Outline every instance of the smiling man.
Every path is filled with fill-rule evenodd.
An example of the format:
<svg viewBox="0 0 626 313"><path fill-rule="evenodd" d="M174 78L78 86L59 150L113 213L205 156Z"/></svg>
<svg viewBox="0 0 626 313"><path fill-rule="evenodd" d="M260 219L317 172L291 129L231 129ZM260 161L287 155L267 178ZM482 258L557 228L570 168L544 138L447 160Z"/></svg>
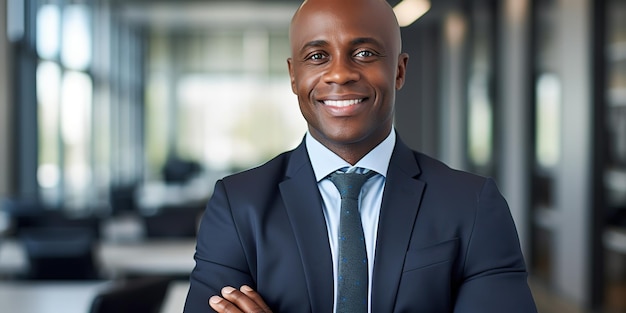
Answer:
<svg viewBox="0 0 626 313"><path fill-rule="evenodd" d="M309 134L326 147L353 165L386 138L391 132L394 112L395 92L403 86L408 55L401 52L400 31L392 11L385 2L375 1L374 5L349 1L338 1L331 6L320 1L309 1L304 4L294 16L290 30L292 56L288 61L293 91L298 97L301 111L309 126Z"/></svg>
<svg viewBox="0 0 626 313"><path fill-rule="evenodd" d="M391 7L384 0L308 0L303 3L293 18L290 30L291 56L288 61L291 84L309 128L305 138L295 150L283 153L262 166L219 180L203 216L197 240L196 265L191 275L185 312L299 312L385 313L390 312L537 312L527 284L527 274L516 231L507 205L492 180L451 169L440 162L408 148L393 129L395 94L404 84L408 55L401 51L400 31Z"/></svg>

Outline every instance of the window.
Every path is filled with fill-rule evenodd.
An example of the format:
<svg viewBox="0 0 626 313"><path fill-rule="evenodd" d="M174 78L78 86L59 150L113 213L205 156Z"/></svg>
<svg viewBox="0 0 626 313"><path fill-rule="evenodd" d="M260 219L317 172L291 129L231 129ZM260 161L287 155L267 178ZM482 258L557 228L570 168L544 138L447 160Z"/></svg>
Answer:
<svg viewBox="0 0 626 313"><path fill-rule="evenodd" d="M38 8L36 18L36 49L39 60L36 75L38 111L39 147L37 178L44 203L54 206L61 205L67 208L84 208L89 202L88 196L91 185L91 119L93 82L88 72L91 60L91 23L90 8L83 4L69 4L62 6L46 2Z"/></svg>
<svg viewBox="0 0 626 313"><path fill-rule="evenodd" d="M169 157L176 157L201 163L208 172L220 175L256 165L289 148L295 147L302 138L306 129L306 124L300 113L296 98L291 91L286 62L289 52L287 29L281 30L240 30L236 29L191 31L171 34L154 32L151 36L146 94L146 129L148 172L148 180L159 180L164 164Z"/></svg>

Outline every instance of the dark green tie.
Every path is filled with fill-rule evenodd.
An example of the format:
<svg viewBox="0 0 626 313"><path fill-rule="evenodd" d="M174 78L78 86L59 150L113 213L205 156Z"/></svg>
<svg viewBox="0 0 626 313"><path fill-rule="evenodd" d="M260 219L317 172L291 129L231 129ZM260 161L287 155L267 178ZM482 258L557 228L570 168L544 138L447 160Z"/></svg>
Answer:
<svg viewBox="0 0 626 313"><path fill-rule="evenodd" d="M329 179L335 184L341 195L341 208L338 247L338 284L336 313L366 313L368 309L368 263L365 243L359 208L359 196L362 186L368 179L376 174L373 170L365 174L336 172L330 175Z"/></svg>

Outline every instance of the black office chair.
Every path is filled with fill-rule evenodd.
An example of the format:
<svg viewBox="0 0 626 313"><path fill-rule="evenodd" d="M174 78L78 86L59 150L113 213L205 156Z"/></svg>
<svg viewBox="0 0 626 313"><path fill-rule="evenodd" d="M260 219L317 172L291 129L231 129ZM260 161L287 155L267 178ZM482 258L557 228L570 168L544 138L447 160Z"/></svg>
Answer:
<svg viewBox="0 0 626 313"><path fill-rule="evenodd" d="M75 227L88 228L94 237L99 238L100 234L100 219L97 215L91 214L72 214L61 207L53 207L47 206L40 202L35 200L7 198L5 199L0 199L0 209L7 213L11 221L11 232L7 235L18 237L21 235L22 230L29 230L35 228L73 228Z"/></svg>
<svg viewBox="0 0 626 313"><path fill-rule="evenodd" d="M146 237L151 238L195 238L197 233L198 226L201 216L204 211L204 202L202 203L192 203L175 206L165 206L155 213L151 215L143 216Z"/></svg>
<svg viewBox="0 0 626 313"><path fill-rule="evenodd" d="M96 296L92 302L89 313L157 313L161 310L171 279L166 277L142 277L138 278L133 278L114 285L109 289L103 291Z"/></svg>
<svg viewBox="0 0 626 313"><path fill-rule="evenodd" d="M39 227L35 228L22 230L20 237L24 245L29 263L29 270L26 278L40 280L90 280L99 278L95 258L95 241L92 229L84 227L66 227L62 228L52 227Z"/></svg>

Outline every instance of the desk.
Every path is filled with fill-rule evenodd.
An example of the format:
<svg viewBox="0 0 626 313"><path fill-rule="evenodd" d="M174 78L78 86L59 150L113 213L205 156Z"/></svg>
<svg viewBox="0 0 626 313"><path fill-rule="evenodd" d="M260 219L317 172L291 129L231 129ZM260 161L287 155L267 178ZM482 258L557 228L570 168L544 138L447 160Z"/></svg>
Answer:
<svg viewBox="0 0 626 313"><path fill-rule="evenodd" d="M108 278L114 278L128 274L139 274L188 275L195 264L193 257L195 250L195 240L155 240L127 243L103 242L97 245L96 253L103 275ZM86 313L90 309L91 302L97 293L111 284L111 282L100 281L92 282L78 282L74 281L62 282L7 281L0 281L0 311L16 313ZM18 240L2 240L0 244L0 276L12 276L27 272L28 267L28 261L23 247ZM185 281L175 281L170 284L161 313L178 313L182 312L189 287L189 283Z"/></svg>
<svg viewBox="0 0 626 313"><path fill-rule="evenodd" d="M112 282L108 281L73 282L37 282L11 281L9 282L0 282L0 307L2 312L21 313L88 313L95 296L101 291L111 286ZM160 313L178 313L182 312L189 287L189 282L173 281L169 287Z"/></svg>
<svg viewBox="0 0 626 313"><path fill-rule="evenodd" d="M129 273L136 274L186 275L190 274L195 264L193 257L195 250L195 240L152 240L133 243L122 244L118 243L104 243L99 246L98 251L98 259L105 275L115 277Z"/></svg>
<svg viewBox="0 0 626 313"><path fill-rule="evenodd" d="M10 240L2 239L0 242L0 278L4 276L12 276L22 274L27 272L28 268L28 261L23 247L18 241L14 240Z"/></svg>
<svg viewBox="0 0 626 313"><path fill-rule="evenodd" d="M70 313L85 313L89 312L92 300L99 291L109 286L110 282L104 282L100 281L92 282L28 282L12 281L12 282L0 282L0 306L3 312L22 313L55 313L59 312Z"/></svg>
<svg viewBox="0 0 626 313"><path fill-rule="evenodd" d="M166 240L152 240L128 243L106 242L99 243L96 248L96 259L105 278L113 278L129 274L156 274L184 276L190 274L195 264L193 257L195 250L195 239L178 240L170 239ZM26 272L28 268L28 261L24 249L18 240L5 240L0 243L0 276L12 276L21 274Z"/></svg>
<svg viewBox="0 0 626 313"><path fill-rule="evenodd" d="M161 309L161 313L179 313L183 312L184 306L188 292L190 287L190 283L186 281L173 281L170 285L164 301L163 305Z"/></svg>

